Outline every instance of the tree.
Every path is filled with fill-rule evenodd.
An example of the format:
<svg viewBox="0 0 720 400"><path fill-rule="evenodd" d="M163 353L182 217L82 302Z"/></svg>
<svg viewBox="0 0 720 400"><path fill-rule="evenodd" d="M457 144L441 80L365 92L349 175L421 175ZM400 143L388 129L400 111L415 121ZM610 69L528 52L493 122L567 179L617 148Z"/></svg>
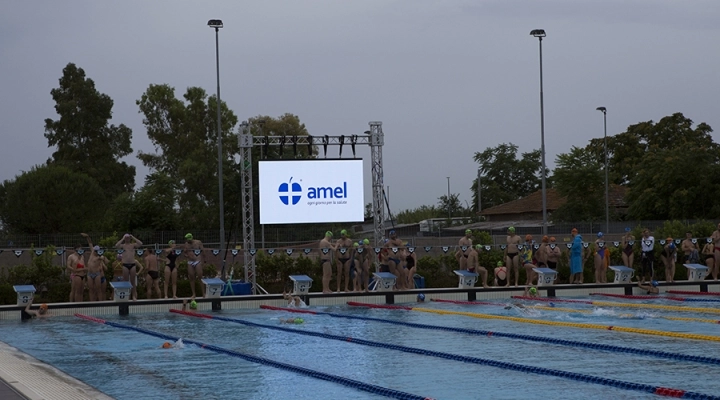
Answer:
<svg viewBox="0 0 720 400"><path fill-rule="evenodd" d="M176 184L171 177L158 172L147 175L144 187L134 193L123 193L115 199L106 214L106 219L109 230L130 231L156 231L160 230L171 231L180 229L179 216L177 206L177 195Z"/></svg>
<svg viewBox="0 0 720 400"><path fill-rule="evenodd" d="M449 216L456 217L460 217L463 209L459 200L459 194L452 194L448 195L443 195L438 198L438 210L441 214L441 217Z"/></svg>
<svg viewBox="0 0 720 400"><path fill-rule="evenodd" d="M57 146L48 163L66 167L73 171L85 174L97 182L108 200L114 198L118 193L133 191L136 168L118 160L132 152L131 143L132 130L123 124L117 126L108 124L112 114L113 101L108 95L98 92L93 81L86 77L84 70L70 62L63 70L63 75L59 81L59 87L52 90L51 94L56 104L55 109L60 118L57 120L45 119L45 135L49 146Z"/></svg>
<svg viewBox="0 0 720 400"><path fill-rule="evenodd" d="M541 182L541 153L539 149L526 153L522 153L519 160L517 156L518 146L511 143L507 144L503 143L495 147L489 147L482 152L476 152L473 160L480 165L481 175L481 192L483 208L491 207L524 197L539 189ZM475 179L471 188L473 195L473 209L477 210L477 179Z"/></svg>
<svg viewBox="0 0 720 400"><path fill-rule="evenodd" d="M103 206L105 195L97 182L85 174L73 171L65 167L54 165L37 166L11 180L6 180L0 187L0 217L4 225L10 232L30 234L59 233L88 231L98 227L105 211Z"/></svg>
<svg viewBox="0 0 720 400"><path fill-rule="evenodd" d="M566 222L603 220L605 213L604 189L605 187L603 163L599 160L598 156L587 148L580 148L573 146L569 153L559 154L556 159L557 166L553 173L555 187L559 194L568 200L554 212L552 217L553 221Z"/></svg>
<svg viewBox="0 0 720 400"><path fill-rule="evenodd" d="M396 219L397 223L402 224L408 224L417 223L421 221L429 219L447 217L447 211L443 214L442 210L434 205L426 206L428 205L423 205L414 209L403 210L397 214Z"/></svg>
<svg viewBox="0 0 720 400"><path fill-rule="evenodd" d="M174 190L180 212L179 216L184 226L196 229L206 229L218 226L217 132L217 97L208 97L204 89L196 87L189 87L184 95L184 102L175 97L174 89L168 85L156 85L152 84L137 102L149 137L155 148L155 152L140 152L138 158L160 179L169 179L175 183ZM239 120L223 101L221 108L223 146L223 188L236 186L239 181L238 170L234 157L238 154L238 142L232 131ZM224 197L226 209L231 212L240 201L239 196L235 197L235 191L229 190Z"/></svg>

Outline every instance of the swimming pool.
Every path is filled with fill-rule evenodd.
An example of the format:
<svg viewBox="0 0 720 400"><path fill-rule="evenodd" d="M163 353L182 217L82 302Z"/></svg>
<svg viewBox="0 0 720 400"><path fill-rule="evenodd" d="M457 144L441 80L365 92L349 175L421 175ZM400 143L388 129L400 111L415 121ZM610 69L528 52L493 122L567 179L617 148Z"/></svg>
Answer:
<svg viewBox="0 0 720 400"><path fill-rule="evenodd" d="M656 395L552 376L362 345L357 341L328 339L333 335L533 367L553 369L654 386L682 389L709 395L720 395L720 365L501 337L424 329L370 320L264 310L227 310L211 314L268 326L321 334L328 337L306 336L297 333L171 313L105 317L108 321L214 345L227 349L430 398L442 399L491 398L504 399L549 397L555 399L651 398ZM4 323L0 329L4 341L64 371L118 399L157 398L215 398L272 399L286 397L305 399L374 399L382 396L218 353L190 344L181 349L160 349L164 340L137 332L69 317L60 317L28 323ZM700 321L719 319L717 303L680 304L666 300L632 300L586 297L582 300L613 302L620 304L685 306L709 312L690 312L556 302L552 311L545 301L521 301L527 307L439 303L409 304L414 310L376 309L343 306L313 307L309 310L407 323L527 335L661 351L692 356L720 357L720 341L649 335L605 329L582 329L557 325L538 325L531 320L633 328L702 335L720 336L719 325ZM517 318L523 321L440 314L432 311L449 311ZM304 324L280 324L280 318L303 317ZM693 318L698 320L669 320L661 317Z"/></svg>

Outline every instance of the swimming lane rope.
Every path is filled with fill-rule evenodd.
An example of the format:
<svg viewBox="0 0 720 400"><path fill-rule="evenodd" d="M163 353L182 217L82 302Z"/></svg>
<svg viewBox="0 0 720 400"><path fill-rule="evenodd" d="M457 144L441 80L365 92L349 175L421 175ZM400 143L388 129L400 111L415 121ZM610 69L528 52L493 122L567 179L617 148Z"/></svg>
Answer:
<svg viewBox="0 0 720 400"><path fill-rule="evenodd" d="M705 313L716 314L720 314L720 309L716 308L687 307L652 304L628 303L606 302L600 301L590 301L584 304L589 304L598 306L617 307L642 308L653 309L658 309L671 311ZM556 300L552 298L546 298L522 296L512 296L512 298L518 299L538 301L544 301L553 302Z"/></svg>
<svg viewBox="0 0 720 400"><path fill-rule="evenodd" d="M404 326L421 329L460 333L477 336L498 337L554 344L564 346L575 347L623 353L642 355L660 358L694 362L716 365L720 365L720 358L687 355L683 354L660 351L610 345L587 342L560 339L556 338L481 330L422 324L370 317L355 316L335 313L314 311L293 308L289 308L261 305L262 309L321 315L352 320L362 320Z"/></svg>
<svg viewBox="0 0 720 400"><path fill-rule="evenodd" d="M363 391L392 398L407 400L430 400L429 398L379 386L370 384L339 376L325 373L280 362L227 349L220 347L188 339L183 339L184 343L189 344L193 344L203 349L209 350L218 353L240 358L244 360L289 371L319 379L336 383ZM166 340L176 341L181 338L158 332L108 321L93 317L80 314L75 314L76 317L86 320L122 329L134 331ZM210 316L203 314L197 314L198 317L211 319Z"/></svg>
<svg viewBox="0 0 720 400"><path fill-rule="evenodd" d="M683 302L720 302L720 299L712 299L694 298L676 297L664 296L642 295L624 295L620 294L600 293L590 293L591 296L601 296L610 297L631 299L646 300L669 300Z"/></svg>
<svg viewBox="0 0 720 400"><path fill-rule="evenodd" d="M631 333L689 339L714 341L720 342L720 337L716 336L684 333L654 330L634 328L618 326L609 326L596 324L564 322L553 321L505 316L445 310L436 310L424 308L412 308L409 310L444 315L458 315L484 319L506 320L515 322L553 326L570 327L585 329L608 330ZM353 302L349 302L346 304L353 306L373 308L385 308L378 305Z"/></svg>
<svg viewBox="0 0 720 400"><path fill-rule="evenodd" d="M513 363L480 358L404 346L371 341L357 338L329 334L325 333L301 330L280 326L260 324L248 321L178 310L170 310L170 312L196 317L207 318L249 326L328 339L393 350L450 360L494 367L528 373L553 376L584 382L614 387L621 389L637 391L679 398L720 400L720 396L715 396L676 389L660 387L647 384L641 384L572 372L540 367L536 367Z"/></svg>
<svg viewBox="0 0 720 400"><path fill-rule="evenodd" d="M702 292L686 291L668 290L667 293L676 294L690 295L705 296L720 296L720 292Z"/></svg>

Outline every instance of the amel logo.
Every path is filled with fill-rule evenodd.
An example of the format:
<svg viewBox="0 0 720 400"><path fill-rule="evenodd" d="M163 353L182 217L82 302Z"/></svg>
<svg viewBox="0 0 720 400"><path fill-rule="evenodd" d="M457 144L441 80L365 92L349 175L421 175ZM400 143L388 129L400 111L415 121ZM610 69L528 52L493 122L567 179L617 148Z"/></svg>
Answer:
<svg viewBox="0 0 720 400"><path fill-rule="evenodd" d="M288 205L293 204L291 205L296 205L300 201L302 193L302 186L298 183L292 183L292 176L288 183L282 183L279 187L278 192L279 190L280 195L279 197L283 204Z"/></svg>

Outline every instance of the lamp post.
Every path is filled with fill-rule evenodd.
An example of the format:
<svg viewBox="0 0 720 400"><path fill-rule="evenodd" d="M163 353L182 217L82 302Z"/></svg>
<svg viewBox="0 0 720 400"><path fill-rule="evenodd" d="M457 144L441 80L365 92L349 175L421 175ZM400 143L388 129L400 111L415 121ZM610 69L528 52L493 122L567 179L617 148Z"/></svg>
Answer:
<svg viewBox="0 0 720 400"><path fill-rule="evenodd" d="M546 175L545 152L544 129L544 112L543 89L542 54L542 39L547 36L543 29L534 29L529 34L539 39L540 78L540 100L541 122L541 154L542 168L541 179L542 201L543 223L543 235L547 235L547 209L546 186Z"/></svg>
<svg viewBox="0 0 720 400"><path fill-rule="evenodd" d="M222 277L225 278L225 270L224 265L225 261L224 256L225 240L224 217L223 181L222 152L221 116L220 84L219 65L219 29L223 27L223 22L218 19L213 19L208 21L207 25L215 30L216 36L216 64L217 86L217 130L218 164L219 207L220 239L220 253L223 254L223 258Z"/></svg>
<svg viewBox="0 0 720 400"><path fill-rule="evenodd" d="M447 177L447 199L448 213L448 217L450 221L452 217L451 215L450 190L450 177Z"/></svg>
<svg viewBox="0 0 720 400"><path fill-rule="evenodd" d="M596 110L603 112L604 130L604 145L605 167L604 165L605 173L605 206L606 228L606 233L610 232L609 231L609 188L608 169L609 165L608 160L607 137L607 111L606 107L597 107Z"/></svg>

